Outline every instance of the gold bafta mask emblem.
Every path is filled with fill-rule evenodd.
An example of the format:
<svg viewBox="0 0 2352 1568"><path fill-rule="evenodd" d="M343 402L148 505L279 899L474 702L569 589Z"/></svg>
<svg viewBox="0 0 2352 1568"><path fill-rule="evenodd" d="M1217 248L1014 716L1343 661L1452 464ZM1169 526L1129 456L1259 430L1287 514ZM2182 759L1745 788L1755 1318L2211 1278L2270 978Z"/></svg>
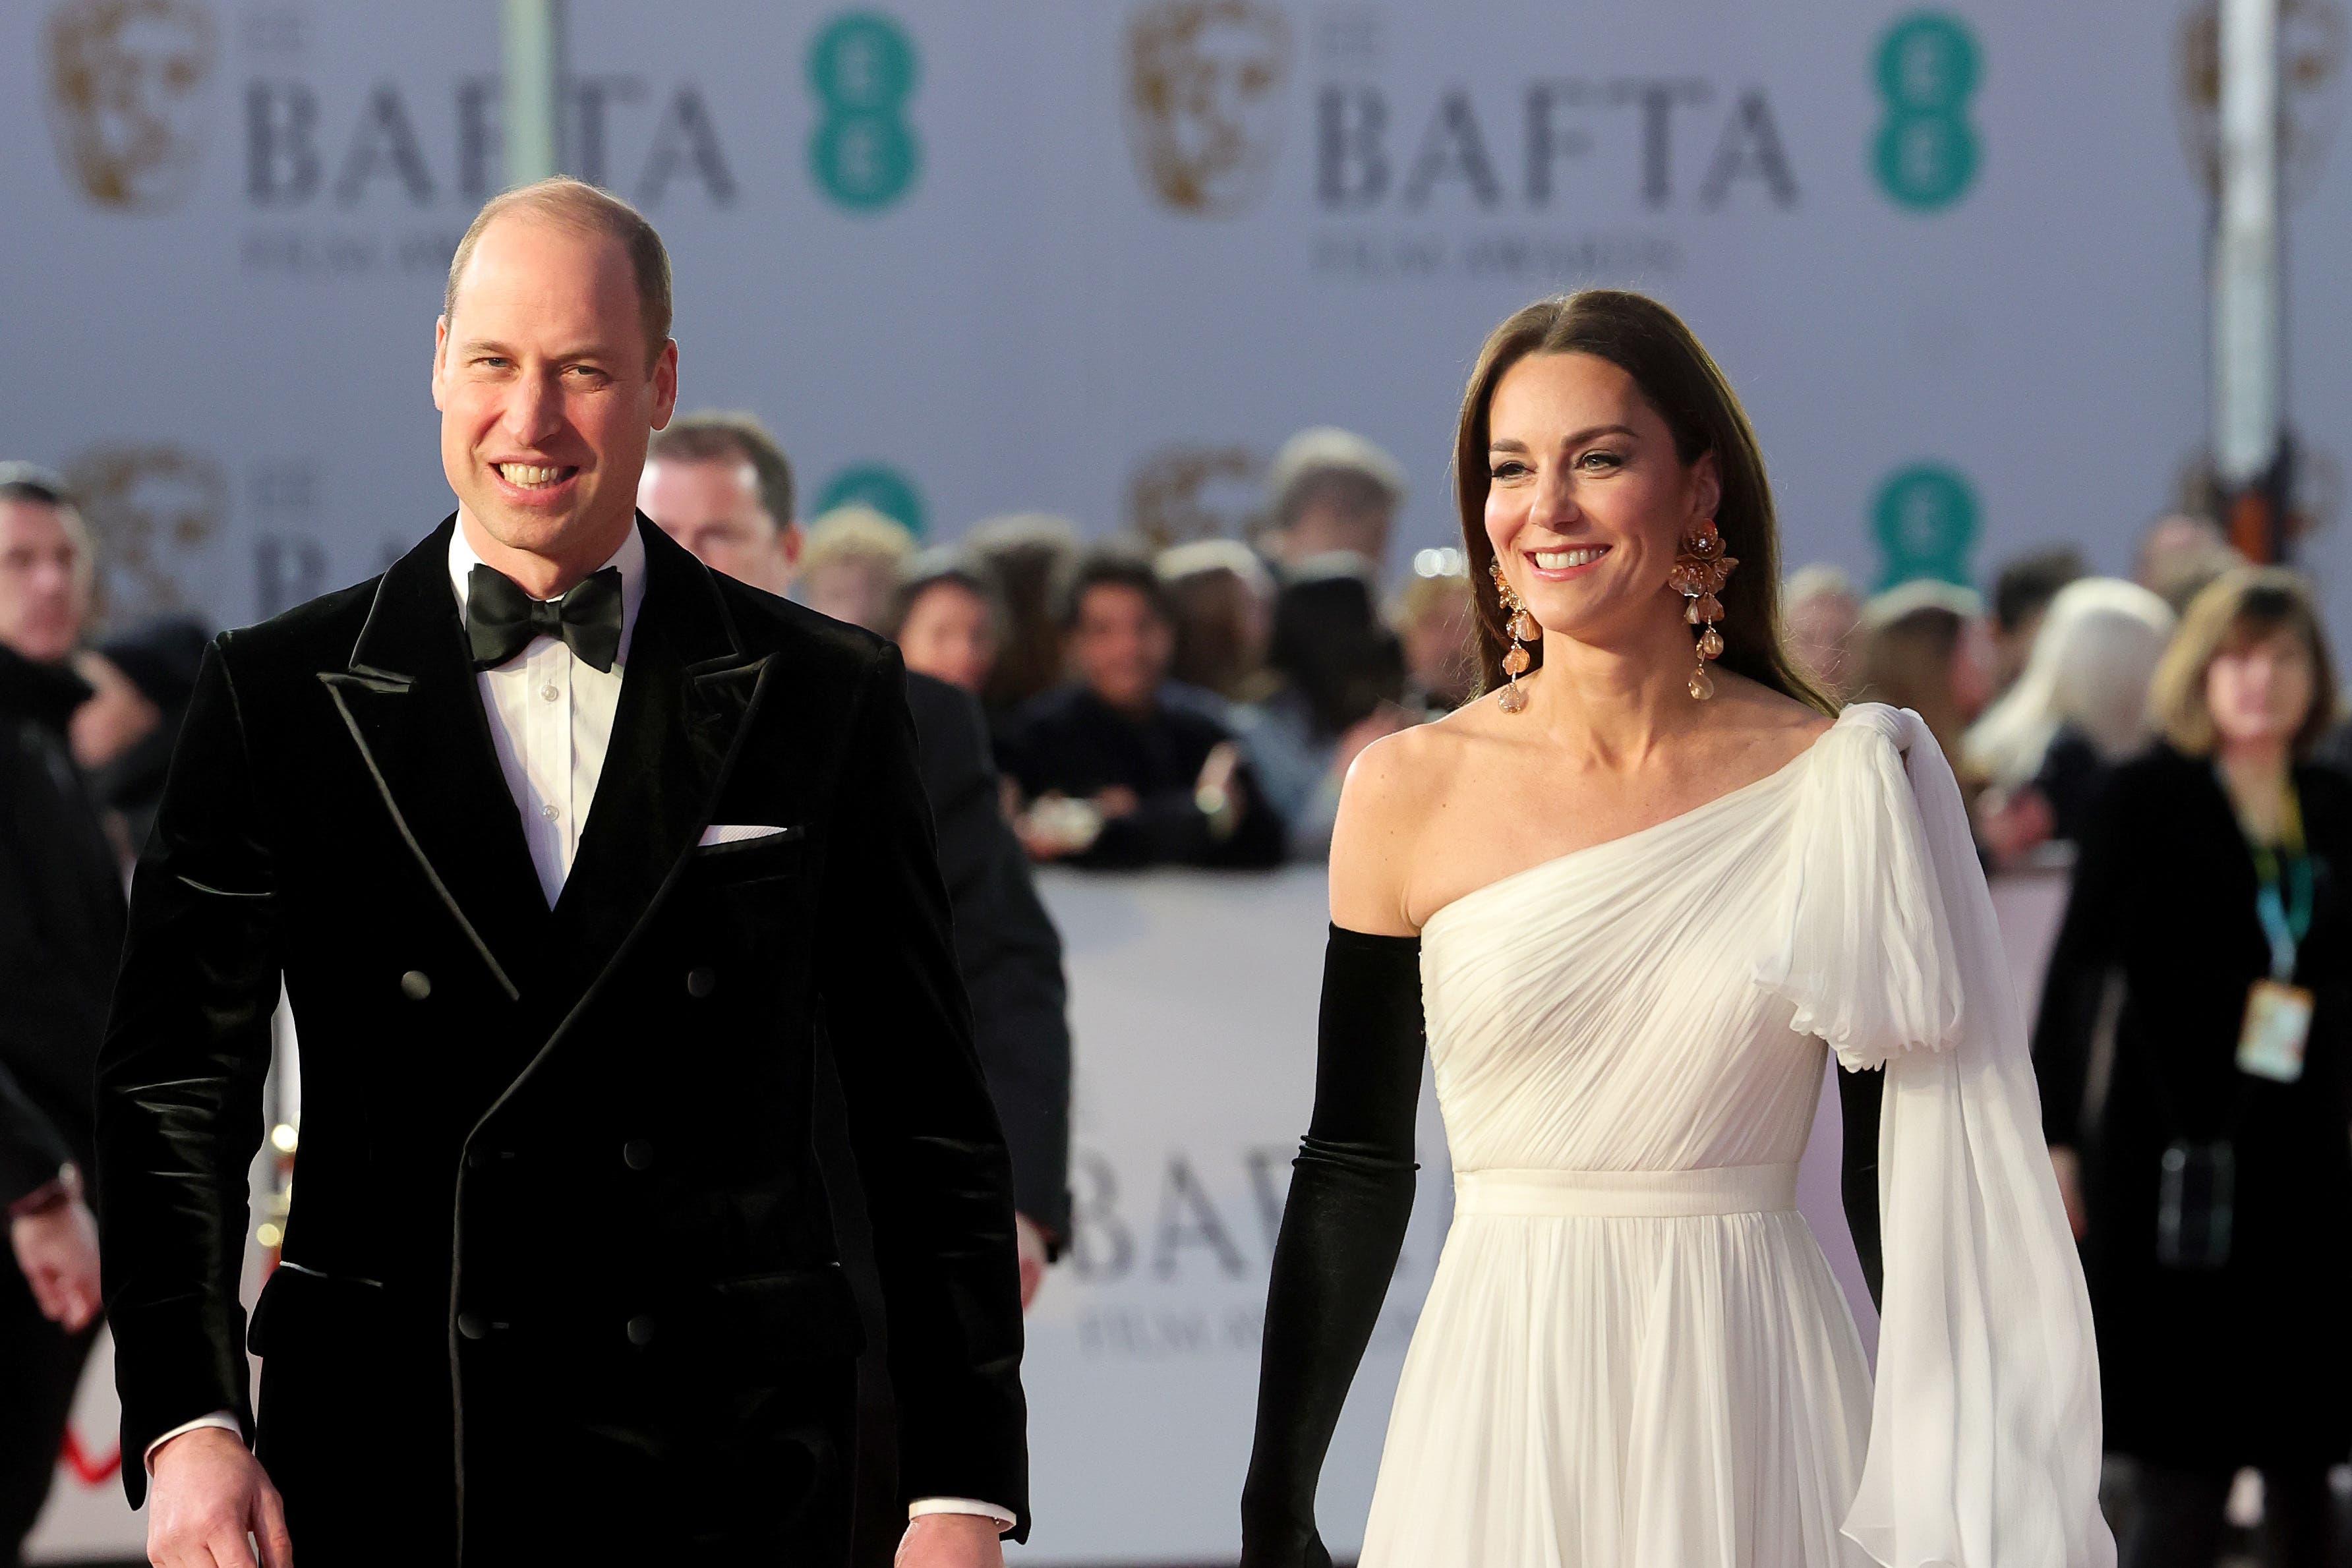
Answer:
<svg viewBox="0 0 2352 1568"><path fill-rule="evenodd" d="M1198 538L1241 536L1257 493L1261 465L1251 450L1237 446L1180 445L1163 448L1149 455L1132 473L1129 484L1128 510L1129 529L1159 549Z"/></svg>
<svg viewBox="0 0 2352 1568"><path fill-rule="evenodd" d="M72 463L67 473L93 533L100 567L100 613L109 623L123 627L157 614L194 608L220 612L216 600L219 539L227 509L228 485L220 465L209 458L170 445L121 445L92 449Z"/></svg>
<svg viewBox="0 0 2352 1568"><path fill-rule="evenodd" d="M2282 192L2289 201L2297 199L2315 185L2336 135L2342 110L2342 72L2347 43L2347 18L2341 0L2280 0L2278 17L2281 89L2279 152ZM2178 106L2184 148L2192 169L2210 193L2219 194L2221 159L2219 120L2220 88L2219 0L2193 0L2180 19L2177 35Z"/></svg>
<svg viewBox="0 0 2352 1568"><path fill-rule="evenodd" d="M1257 198L1281 143L1283 96L1291 64L1291 34L1283 15L1260 0L1159 0L1135 14L1127 39L1129 120L1132 147L1145 182L1161 201L1181 212L1223 216L1244 209Z"/></svg>
<svg viewBox="0 0 2352 1568"><path fill-rule="evenodd" d="M46 39L50 121L62 164L90 201L101 206L143 213L176 206L192 184L202 145L202 89L213 71L215 37L211 15L195 0L65 0L51 15Z"/></svg>

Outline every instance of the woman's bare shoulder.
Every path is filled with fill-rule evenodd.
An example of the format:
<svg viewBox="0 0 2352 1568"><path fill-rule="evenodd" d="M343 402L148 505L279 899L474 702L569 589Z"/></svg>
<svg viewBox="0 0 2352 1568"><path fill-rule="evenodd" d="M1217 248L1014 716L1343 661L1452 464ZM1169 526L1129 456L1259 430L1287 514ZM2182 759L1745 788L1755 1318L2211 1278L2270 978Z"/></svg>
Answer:
<svg viewBox="0 0 2352 1568"><path fill-rule="evenodd" d="M1717 703L1724 717L1732 721L1725 728L1742 737L1749 747L1766 757L1783 752L1782 761L1805 749L1835 724L1835 718L1819 708L1748 678L1725 672L1718 679Z"/></svg>
<svg viewBox="0 0 2352 1568"><path fill-rule="evenodd" d="M1494 706L1492 697L1479 699L1442 719L1400 731L1368 746L1351 766L1342 789L1331 845L1329 883L1333 922L1344 927L1381 935L1413 935L1416 929L1405 915L1405 892L1414 852L1433 815L1454 792L1449 787L1484 737L1486 712Z"/></svg>

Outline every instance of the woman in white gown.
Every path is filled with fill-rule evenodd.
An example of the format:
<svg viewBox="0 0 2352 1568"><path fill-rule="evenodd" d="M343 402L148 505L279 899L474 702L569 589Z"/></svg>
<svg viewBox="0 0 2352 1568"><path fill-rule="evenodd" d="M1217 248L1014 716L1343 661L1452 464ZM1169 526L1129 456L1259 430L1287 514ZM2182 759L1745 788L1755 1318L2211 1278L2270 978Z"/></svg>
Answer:
<svg viewBox="0 0 2352 1568"><path fill-rule="evenodd" d="M1353 768L1339 815L1315 1122L1297 1166L1270 1292L1257 1439L1244 1502L1245 1568L1326 1563L1312 1512L1317 1471L1392 1268L1412 1191L1411 1132L1423 1027L1454 1166L1455 1217L1398 1388L1361 1560L1364 1568L2106 1568L2114 1549L2097 1509L2099 1395L2087 1301L2047 1159L2020 1019L1954 779L1916 715L1865 704L1835 716L1780 652L1773 510L1755 439L1727 382L1678 319L1642 296L1597 290L1528 307L1492 334L1472 376L1456 436L1456 491L1474 570L1488 695L1444 720L1378 743ZM1885 1068L1877 1176L1885 1277L1876 1391L1849 1312L1792 1197L1828 1050L1849 1070Z"/></svg>

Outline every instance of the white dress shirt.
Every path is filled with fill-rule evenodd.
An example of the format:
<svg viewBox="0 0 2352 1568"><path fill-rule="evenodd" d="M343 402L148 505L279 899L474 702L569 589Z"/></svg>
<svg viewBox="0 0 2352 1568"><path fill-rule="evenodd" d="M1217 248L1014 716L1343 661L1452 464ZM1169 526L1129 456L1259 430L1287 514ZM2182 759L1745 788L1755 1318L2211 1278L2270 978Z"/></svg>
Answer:
<svg viewBox="0 0 2352 1568"><path fill-rule="evenodd" d="M498 760L517 809L543 896L552 909L571 871L608 749L635 627L645 593L646 549L639 530L635 526L605 565L620 570L623 619L617 656L611 671L602 672L577 657L561 639L541 634L509 662L475 675ZM1010 1511L991 1503L959 1498L926 1498L910 1503L909 1519L931 1513L965 1513L991 1518L1003 1530L1016 1522ZM471 570L482 562L460 525L453 529L446 560L461 619L466 612ZM148 1446L144 1456L151 1472L156 1448L184 1433L207 1426L239 1431L235 1413L220 1410L165 1432Z"/></svg>
<svg viewBox="0 0 2352 1568"><path fill-rule="evenodd" d="M536 636L517 657L475 675L498 759L517 809L543 895L551 909L568 878L606 755L645 585L644 541L635 527L605 565L620 570L623 616L617 658L605 673L578 658L561 639ZM453 529L448 556L449 575L463 616L472 571L481 562L461 527Z"/></svg>

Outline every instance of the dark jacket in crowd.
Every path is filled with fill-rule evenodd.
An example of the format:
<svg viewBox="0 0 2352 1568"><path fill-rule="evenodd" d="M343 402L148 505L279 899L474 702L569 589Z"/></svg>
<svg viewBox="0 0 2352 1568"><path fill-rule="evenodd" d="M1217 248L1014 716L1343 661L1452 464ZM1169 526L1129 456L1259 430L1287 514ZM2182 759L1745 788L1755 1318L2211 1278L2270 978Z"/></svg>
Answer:
<svg viewBox="0 0 2352 1568"><path fill-rule="evenodd" d="M131 935L99 1075L100 1222L131 1494L144 1490L138 1454L163 1429L223 1408L253 1430L246 1351L264 1356L257 1443L306 1562L753 1562L840 1563L846 1554L858 1324L812 1145L818 1040L830 1041L890 1321L900 1496L978 1498L1026 1516L1026 1468L1010 1165L971 1039L898 653L879 640L715 575L642 518L646 580L597 797L561 897L548 908L491 742L447 572L448 522L378 579L221 638L206 662L134 888ZM247 1327L236 1296L247 1189L281 974L303 1035L305 1125L283 1255ZM766 824L782 831L706 846L711 824Z"/></svg>
<svg viewBox="0 0 2352 1568"><path fill-rule="evenodd" d="M2112 768L2085 733L2070 723L2061 727L2046 748L2040 767L2032 783L2051 808L2053 824L2052 839L2067 842L2079 842L2087 820L2107 779Z"/></svg>
<svg viewBox="0 0 2352 1568"><path fill-rule="evenodd" d="M93 1138L92 1080L124 932L121 872L68 747L65 724L90 689L68 669L37 664L0 647L0 1207L51 1181L68 1160L89 1169Z"/></svg>
<svg viewBox="0 0 2352 1568"><path fill-rule="evenodd" d="M940 868L952 911L957 961L972 1009L975 1041L1012 1157L1016 1208L1047 1230L1057 1250L1068 1239L1070 1200L1067 1180L1072 1061L1061 938L1036 893L1027 857L1003 814L995 765L981 708L971 696L945 682L910 673L907 690L919 747L922 777L937 828Z"/></svg>
<svg viewBox="0 0 2352 1568"><path fill-rule="evenodd" d="M1023 708L1001 740L1000 762L1031 800L1049 792L1087 799L1116 785L1133 791L1140 804L1136 813L1107 821L1094 844L1068 863L1111 869L1177 864L1224 867L1265 867L1280 863L1284 850L1284 823L1268 805L1245 764L1236 776L1247 804L1229 835L1220 838L1195 800L1197 781L1213 748L1233 737L1217 720L1194 708L1162 700L1140 721L1113 708L1083 685L1071 685L1045 694Z"/></svg>
<svg viewBox="0 0 2352 1568"><path fill-rule="evenodd" d="M161 800L170 762L210 637L202 623L184 617L166 617L100 643L97 651L118 667L159 713L155 727L98 769L90 783L94 794L107 810L120 816L128 853L134 855L144 845Z"/></svg>
<svg viewBox="0 0 2352 1568"><path fill-rule="evenodd" d="M2317 993L2305 1073L2288 1085L2241 1073L2234 1058L2251 982L2270 972L2270 949L2255 911L2257 878L2231 803L2210 764L2162 746L2116 770L2085 821L2068 910L2049 967L2033 1044L2049 1142L2081 1153L2089 1219L2084 1256L2099 1342L2108 1448L2180 1469L2341 1463L2352 1440L2352 1337L2345 1333L2345 1303L2352 1298L2352 1153L2347 1133L2352 1086L2352 782L2324 768L2294 769L2316 884L2312 925L2299 950L2295 982ZM2168 1268L2158 1253L2160 1164L2171 1142L2224 1140L2233 1146L2236 1176L2232 1245L2222 1268Z"/></svg>

